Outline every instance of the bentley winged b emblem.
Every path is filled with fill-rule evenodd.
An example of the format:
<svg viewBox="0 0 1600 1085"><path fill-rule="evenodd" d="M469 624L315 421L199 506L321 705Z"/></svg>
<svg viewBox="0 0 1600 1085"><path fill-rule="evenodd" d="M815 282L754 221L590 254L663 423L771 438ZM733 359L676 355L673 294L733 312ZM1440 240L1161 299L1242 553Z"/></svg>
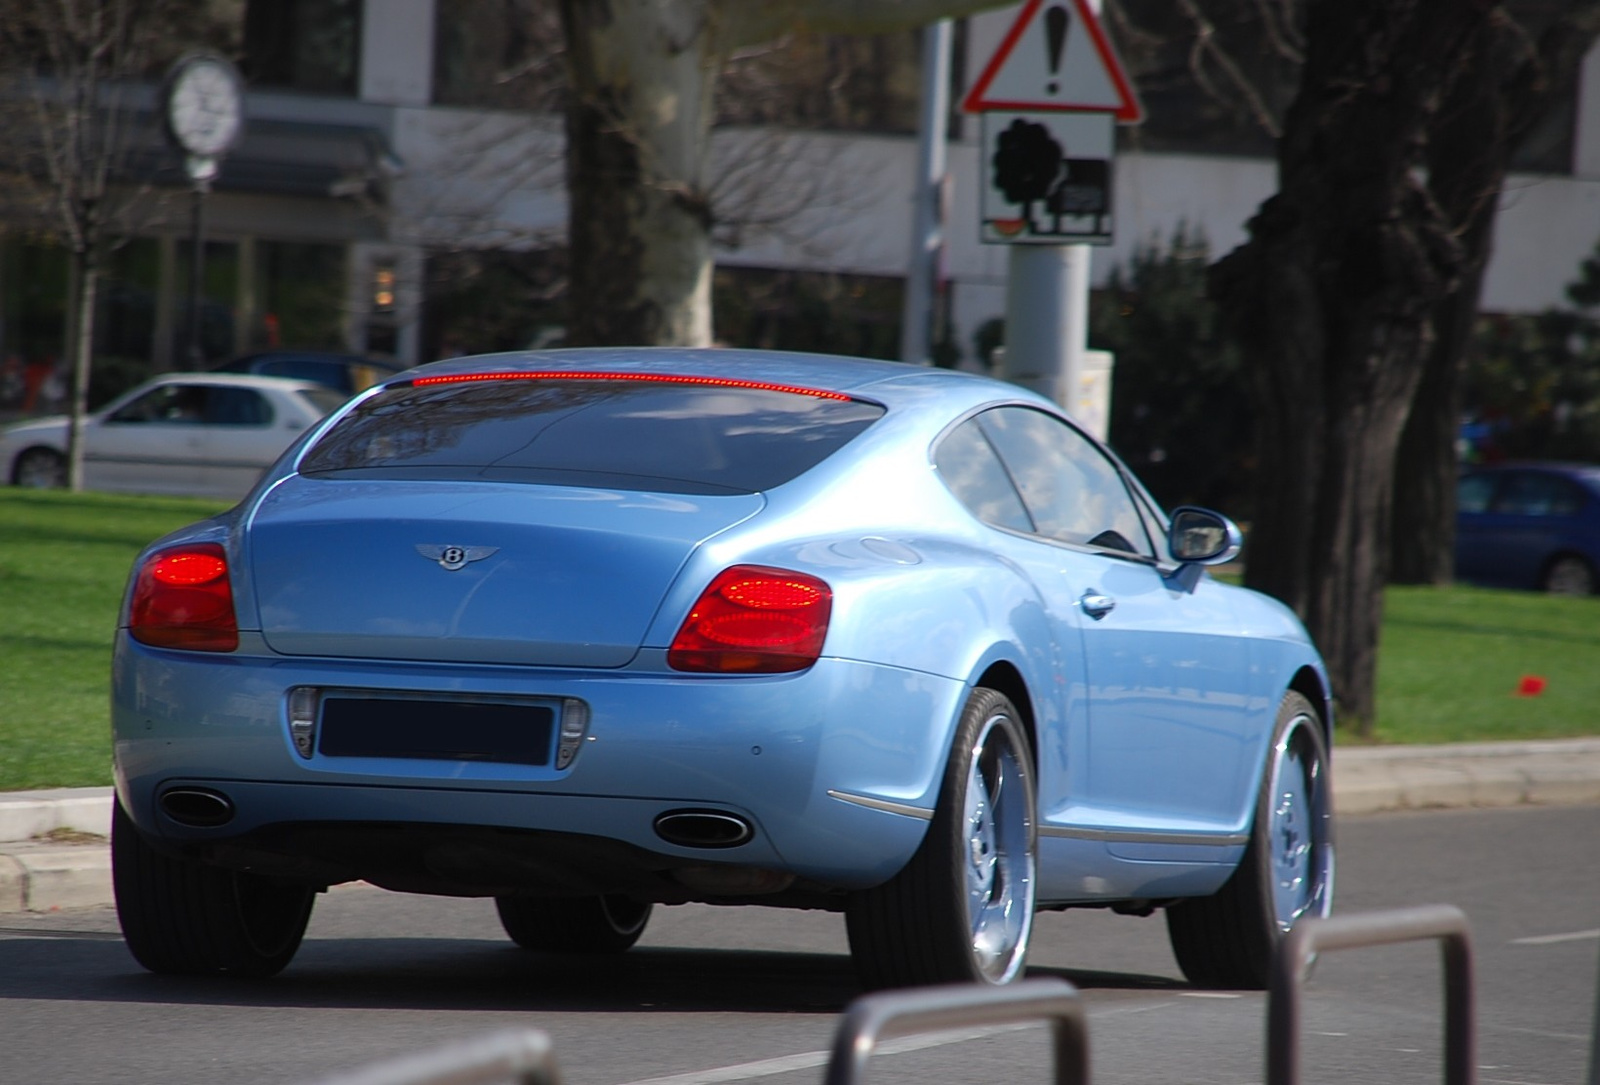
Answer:
<svg viewBox="0 0 1600 1085"><path fill-rule="evenodd" d="M427 544L418 544L414 547L420 555L431 560L436 560L441 567L448 571L456 571L470 563L487 558L498 551L500 547L488 546L470 546Z"/></svg>

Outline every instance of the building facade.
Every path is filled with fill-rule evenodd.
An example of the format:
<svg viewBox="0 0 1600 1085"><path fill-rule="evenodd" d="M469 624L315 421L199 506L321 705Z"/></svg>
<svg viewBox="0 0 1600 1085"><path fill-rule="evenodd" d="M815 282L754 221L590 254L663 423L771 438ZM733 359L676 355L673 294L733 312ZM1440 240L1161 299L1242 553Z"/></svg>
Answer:
<svg viewBox="0 0 1600 1085"><path fill-rule="evenodd" d="M556 20L547 0L235 0L238 38L221 46L238 57L247 79L246 131L206 201L199 334L207 362L274 346L339 349L421 363L443 354L560 342L561 251L565 222ZM790 53L751 60L728 76L736 85L714 144L721 186L718 334L731 341L896 355L899 285L909 256L916 155L917 38L905 33L848 45L789 42ZM1600 53L1534 158L1506 187L1483 303L1489 311L1530 312L1560 304L1580 262L1600 238ZM1214 256L1244 240L1244 224L1275 184L1260 138L1182 137L1183 123L1122 133L1114 171L1115 243L1093 251L1093 277L1100 282L1142 245L1161 245L1181 227L1204 235ZM97 365L132 373L178 367L190 323L193 202L174 157L162 161L154 86L141 99L154 190L130 238L113 253L96 338ZM40 404L50 367L63 351L67 263L44 229L13 223L0 226L0 396ZM976 365L980 329L1003 313L1006 248L979 243L977 124L953 118L942 291L949 351ZM958 40L957 74L980 70L1016 14L1014 7L966 20ZM813 339L816 307L843 316L835 335ZM1160 87L1147 96L1150 113L1169 109Z"/></svg>

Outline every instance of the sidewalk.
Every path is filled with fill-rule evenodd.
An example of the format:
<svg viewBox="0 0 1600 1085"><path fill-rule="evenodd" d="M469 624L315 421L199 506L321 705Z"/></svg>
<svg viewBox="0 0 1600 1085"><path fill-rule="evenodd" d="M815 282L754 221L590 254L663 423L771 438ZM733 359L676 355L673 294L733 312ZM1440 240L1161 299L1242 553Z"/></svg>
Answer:
<svg viewBox="0 0 1600 1085"><path fill-rule="evenodd" d="M1343 816L1406 809L1600 804L1600 737L1570 740L1407 747L1341 747L1335 750L1335 810ZM112 797L110 787L0 793L0 913L106 906L112 902L109 853L106 843Z"/></svg>

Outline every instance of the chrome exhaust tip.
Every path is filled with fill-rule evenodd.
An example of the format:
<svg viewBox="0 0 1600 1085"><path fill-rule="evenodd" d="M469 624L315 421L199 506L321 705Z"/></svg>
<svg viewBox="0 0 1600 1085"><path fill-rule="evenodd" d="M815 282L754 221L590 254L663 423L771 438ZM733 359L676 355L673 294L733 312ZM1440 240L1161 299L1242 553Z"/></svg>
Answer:
<svg viewBox="0 0 1600 1085"><path fill-rule="evenodd" d="M655 819L654 826L657 835L667 842L681 847L714 849L738 847L754 837L754 827L742 817L721 812L700 810L679 810L663 813Z"/></svg>
<svg viewBox="0 0 1600 1085"><path fill-rule="evenodd" d="M165 815L180 824L192 827L207 828L223 826L233 819L235 811L233 803L226 795L211 789L195 787L173 787L160 794L157 804Z"/></svg>

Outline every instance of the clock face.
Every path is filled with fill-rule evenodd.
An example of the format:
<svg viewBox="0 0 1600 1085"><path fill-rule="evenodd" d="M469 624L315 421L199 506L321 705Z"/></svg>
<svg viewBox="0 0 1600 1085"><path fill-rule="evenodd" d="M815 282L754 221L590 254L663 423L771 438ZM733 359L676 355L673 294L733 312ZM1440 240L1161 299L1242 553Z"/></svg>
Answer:
<svg viewBox="0 0 1600 1085"><path fill-rule="evenodd" d="M167 103L167 118L172 134L184 150L195 156L214 157L228 150L239 133L242 122L242 106L238 84L230 70L222 62L203 57L188 61L173 79Z"/></svg>

